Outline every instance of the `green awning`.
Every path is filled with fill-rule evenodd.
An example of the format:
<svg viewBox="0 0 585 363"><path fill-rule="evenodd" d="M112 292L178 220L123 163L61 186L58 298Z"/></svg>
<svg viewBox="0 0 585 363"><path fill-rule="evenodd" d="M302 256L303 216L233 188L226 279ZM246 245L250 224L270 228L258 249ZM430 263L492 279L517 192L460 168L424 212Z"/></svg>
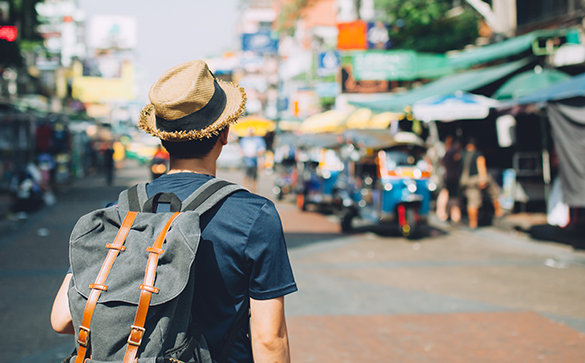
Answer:
<svg viewBox="0 0 585 363"><path fill-rule="evenodd" d="M531 104L539 104L551 101L564 100L571 98L581 97L585 97L585 73L573 77L568 80L560 82L545 89L542 89L528 95L507 101L502 102L499 109L511 108L518 105Z"/></svg>
<svg viewBox="0 0 585 363"><path fill-rule="evenodd" d="M437 54L421 53L410 50L370 50L368 51L356 51L346 54L345 57L351 61L353 76L355 80L414 80L424 78L436 78L449 74L453 74L456 70L450 66L446 56L442 54Z"/></svg>
<svg viewBox="0 0 585 363"><path fill-rule="evenodd" d="M426 84L418 88L390 96L386 99L381 99L370 101L354 102L350 101L350 103L358 107L368 108L376 112L403 112L406 106L412 106L415 102L429 97L449 94L458 91L471 92L505 77L525 66L531 62L530 58L521 60L494 67L468 71L453 75L447 76L435 81Z"/></svg>
<svg viewBox="0 0 585 363"><path fill-rule="evenodd" d="M448 56L449 65L457 69L466 69L473 66L508 57L514 56L530 50L536 55L543 55L548 54L549 50L546 45L546 40L551 38L565 36L567 42L573 42L578 41L578 36L575 41L574 33L579 31L575 29L552 29L548 30L538 30L497 43L461 52Z"/></svg>
<svg viewBox="0 0 585 363"><path fill-rule="evenodd" d="M539 90L547 88L559 82L567 80L571 78L570 74L553 69L548 69L537 68L537 69L528 71L515 75L507 81L491 96L496 99L501 100L516 98L531 94Z"/></svg>

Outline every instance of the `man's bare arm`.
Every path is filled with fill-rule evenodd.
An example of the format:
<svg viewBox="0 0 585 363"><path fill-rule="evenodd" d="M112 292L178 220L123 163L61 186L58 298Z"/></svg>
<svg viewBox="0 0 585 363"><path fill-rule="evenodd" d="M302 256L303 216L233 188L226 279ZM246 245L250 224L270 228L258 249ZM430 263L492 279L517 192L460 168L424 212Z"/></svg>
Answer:
<svg viewBox="0 0 585 363"><path fill-rule="evenodd" d="M260 300L250 299L251 318L250 325L253 355L255 363L290 363L290 357L289 346L284 307L284 297L274 298L276 299Z"/></svg>
<svg viewBox="0 0 585 363"><path fill-rule="evenodd" d="M73 274L67 273L54 301L50 318L52 327L57 333L64 334L74 334L74 330L71 315L70 315L67 292L72 275Z"/></svg>
<svg viewBox="0 0 585 363"><path fill-rule="evenodd" d="M479 177L479 187L482 189L486 187L487 185L487 170L485 157L481 156L479 156L476 161Z"/></svg>

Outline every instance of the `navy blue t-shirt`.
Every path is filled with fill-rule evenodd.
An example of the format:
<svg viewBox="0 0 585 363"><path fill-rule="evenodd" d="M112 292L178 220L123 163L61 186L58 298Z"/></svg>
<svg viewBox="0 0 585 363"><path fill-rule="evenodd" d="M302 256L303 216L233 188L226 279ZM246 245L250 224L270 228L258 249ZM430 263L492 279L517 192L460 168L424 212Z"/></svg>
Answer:
<svg viewBox="0 0 585 363"><path fill-rule="evenodd" d="M196 284L193 310L196 321L200 324L203 334L207 341L214 359L218 359L229 331L245 299L249 297L258 300L277 298L291 293L297 290L289 260L280 218L273 203L268 199L246 191L237 191L204 214L201 218L201 239L195 263ZM214 176L190 173L165 174L148 184L147 189L149 197L161 192L173 192L181 201ZM247 333L250 327L245 323L230 353L230 362L253 362L251 346ZM168 212L168 206L159 205L157 212Z"/></svg>

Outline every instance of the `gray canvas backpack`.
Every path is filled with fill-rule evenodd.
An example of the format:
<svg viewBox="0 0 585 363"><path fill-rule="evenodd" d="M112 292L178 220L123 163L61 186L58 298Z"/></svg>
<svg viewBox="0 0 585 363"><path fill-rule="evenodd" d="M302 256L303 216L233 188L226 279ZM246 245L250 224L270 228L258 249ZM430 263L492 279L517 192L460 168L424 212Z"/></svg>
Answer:
<svg viewBox="0 0 585 363"><path fill-rule="evenodd" d="M194 289L194 264L200 237L200 216L232 193L245 188L219 179L211 179L182 202L173 193L160 193L148 199L145 182L122 192L119 197L118 205L94 211L80 218L73 230L70 240L70 260L73 277L67 293L76 337L76 350L70 361L78 363L87 362L161 363L166 362L190 362L213 363L206 342L191 314ZM233 343L244 322L249 316L249 306L245 303L228 337L218 362L222 363L226 361ZM155 213L158 203L170 203L170 213Z"/></svg>

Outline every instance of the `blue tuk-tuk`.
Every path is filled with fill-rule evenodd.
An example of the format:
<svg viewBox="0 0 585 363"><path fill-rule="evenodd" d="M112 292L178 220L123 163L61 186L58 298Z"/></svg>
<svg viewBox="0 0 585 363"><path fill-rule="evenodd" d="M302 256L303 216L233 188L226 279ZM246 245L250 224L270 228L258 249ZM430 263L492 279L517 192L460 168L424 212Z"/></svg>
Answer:
<svg viewBox="0 0 585 363"><path fill-rule="evenodd" d="M341 140L341 135L337 134L311 134L309 135L304 135L298 140L297 147L297 167L298 171L297 194L297 206L302 210L306 210L309 205L314 205L323 210L333 210L333 199L337 178L343 170L344 166L339 156L339 148Z"/></svg>
<svg viewBox="0 0 585 363"><path fill-rule="evenodd" d="M390 135L388 130L348 130L344 135L350 152L346 152L348 165L343 189L338 187L337 194L341 227L343 232L351 232L353 219L357 217L375 224L391 224L398 225L401 234L408 238L416 238L420 236L427 219L430 207L431 193L437 186L429 180L431 173L431 166L426 157L426 148L424 143L416 134L400 132L394 136Z"/></svg>

